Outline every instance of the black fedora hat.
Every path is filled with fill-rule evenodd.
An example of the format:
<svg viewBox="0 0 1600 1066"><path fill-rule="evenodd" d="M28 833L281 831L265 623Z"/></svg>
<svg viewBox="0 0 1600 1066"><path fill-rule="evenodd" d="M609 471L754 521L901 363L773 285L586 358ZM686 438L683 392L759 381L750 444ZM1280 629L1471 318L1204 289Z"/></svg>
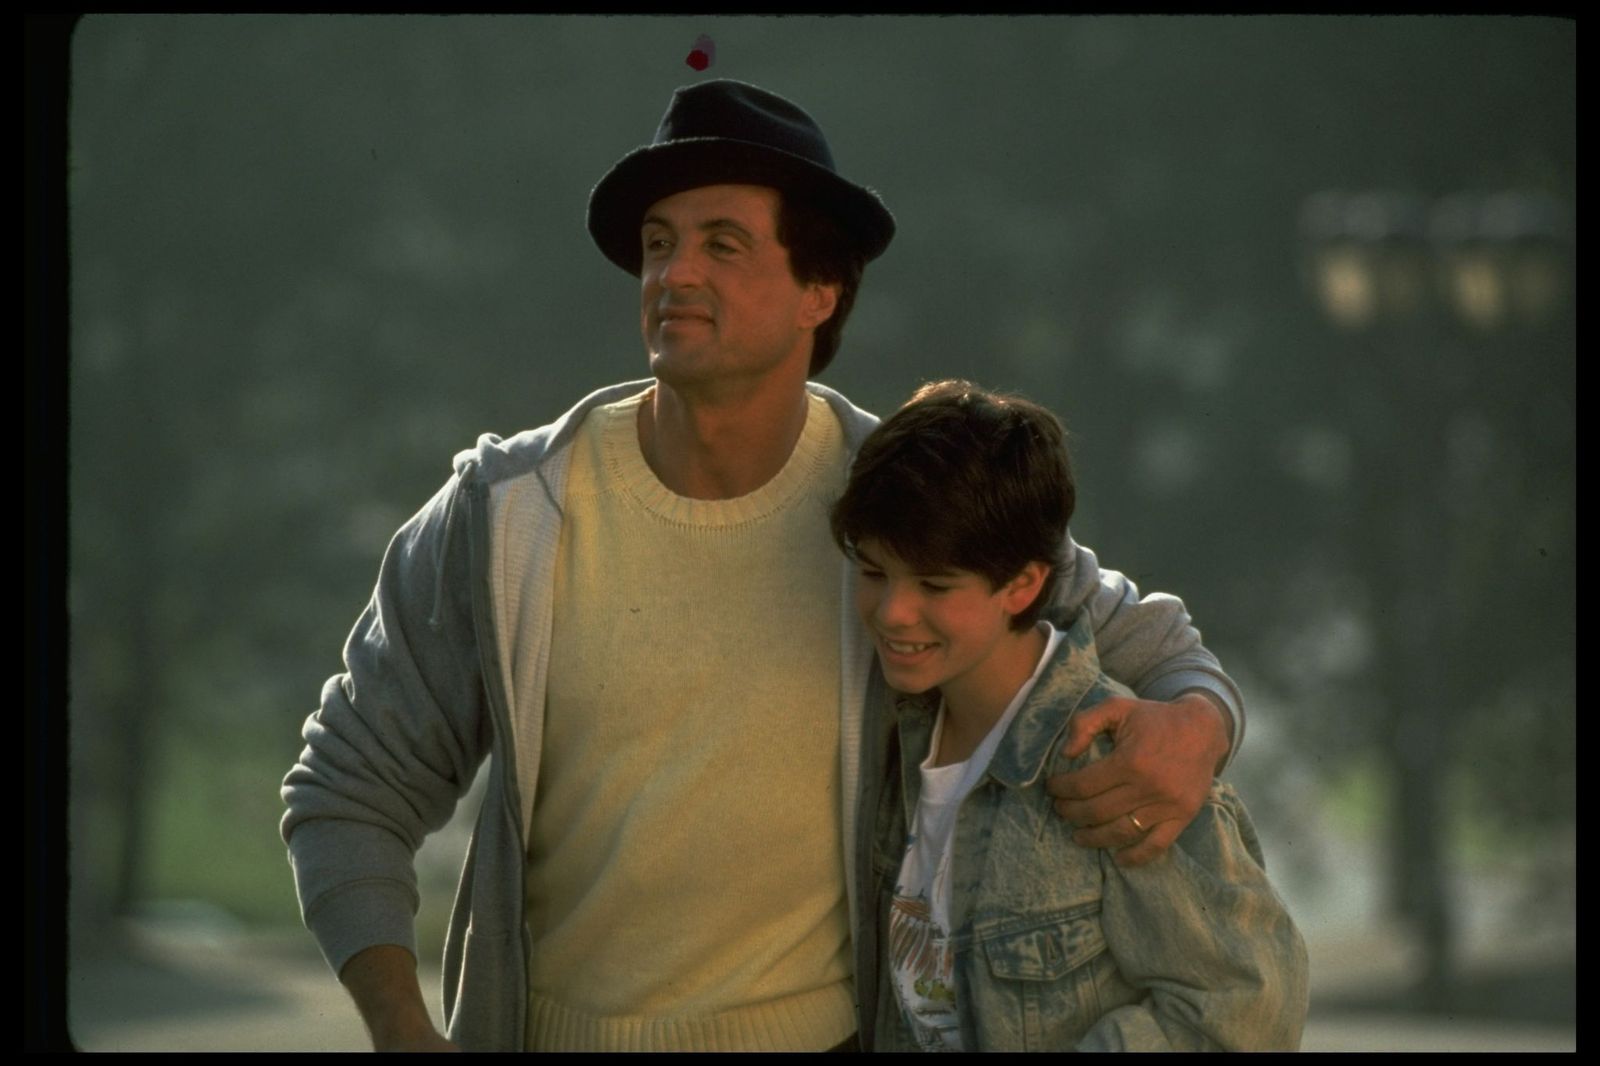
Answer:
<svg viewBox="0 0 1600 1066"><path fill-rule="evenodd" d="M875 192L838 176L828 144L813 118L792 102L753 85L729 79L719 79L677 89L651 143L634 150L619 160L591 191L586 221L591 235L607 258L635 277L641 272L640 224L645 210L656 201L684 190L712 184L757 184L810 198L838 219L867 262L883 252L894 234L894 219Z"/></svg>

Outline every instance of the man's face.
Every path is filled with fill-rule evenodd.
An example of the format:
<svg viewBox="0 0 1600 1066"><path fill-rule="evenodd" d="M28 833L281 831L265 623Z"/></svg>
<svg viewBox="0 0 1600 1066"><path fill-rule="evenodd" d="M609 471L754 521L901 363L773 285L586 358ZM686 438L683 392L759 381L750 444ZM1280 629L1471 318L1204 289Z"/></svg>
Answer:
<svg viewBox="0 0 1600 1066"><path fill-rule="evenodd" d="M791 272L788 253L775 236L779 194L772 188L745 185L714 185L691 189L659 200L646 210L642 225L642 331L654 375L666 384L681 385L760 377L795 362L809 364L812 332L833 310L837 294L834 286L798 283Z"/></svg>
<svg viewBox="0 0 1600 1066"><path fill-rule="evenodd" d="M995 679L1007 669L1002 649L1017 638L1010 619L1027 608L1041 590L1046 568L1031 562L1019 576L996 590L978 573L956 569L931 574L919 572L873 538L866 538L855 549L859 561L854 604L865 627L872 635L886 680L894 689L917 694L939 686L947 698L960 703L965 693L988 694L1005 683Z"/></svg>

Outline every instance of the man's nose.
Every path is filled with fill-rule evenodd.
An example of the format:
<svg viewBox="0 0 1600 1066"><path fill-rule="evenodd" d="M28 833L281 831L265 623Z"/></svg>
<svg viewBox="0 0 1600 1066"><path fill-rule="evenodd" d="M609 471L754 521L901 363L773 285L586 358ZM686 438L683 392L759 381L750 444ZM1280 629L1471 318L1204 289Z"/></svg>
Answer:
<svg viewBox="0 0 1600 1066"><path fill-rule="evenodd" d="M703 278L698 252L680 245L661 263L659 276L662 286L671 289L678 289L697 286Z"/></svg>

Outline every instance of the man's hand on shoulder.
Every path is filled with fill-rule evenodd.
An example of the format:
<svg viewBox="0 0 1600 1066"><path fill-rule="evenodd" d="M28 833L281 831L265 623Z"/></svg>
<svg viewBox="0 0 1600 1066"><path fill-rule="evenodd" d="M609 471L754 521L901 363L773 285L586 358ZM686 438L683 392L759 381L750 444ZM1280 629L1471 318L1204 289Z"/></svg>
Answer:
<svg viewBox="0 0 1600 1066"><path fill-rule="evenodd" d="M1097 734L1109 733L1115 747L1105 758L1074 772L1052 776L1045 783L1059 814L1077 828L1073 839L1082 846L1114 849L1119 865L1139 865L1158 857L1174 842L1199 811L1209 793L1214 775L1231 748L1231 719L1207 696L1191 691L1170 704L1117 696L1073 715L1064 752L1069 759L1086 753Z"/></svg>

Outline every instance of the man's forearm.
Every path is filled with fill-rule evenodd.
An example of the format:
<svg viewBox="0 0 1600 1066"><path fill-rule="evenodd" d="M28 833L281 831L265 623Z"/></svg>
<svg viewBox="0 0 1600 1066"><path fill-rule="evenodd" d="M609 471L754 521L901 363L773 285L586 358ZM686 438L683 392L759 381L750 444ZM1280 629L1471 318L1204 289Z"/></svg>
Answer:
<svg viewBox="0 0 1600 1066"><path fill-rule="evenodd" d="M1232 712L1214 693L1206 689L1195 688L1186 690L1178 696L1178 700L1189 700L1199 697L1215 710L1220 722L1221 737L1223 742L1220 754L1215 764L1214 776L1221 776L1235 748L1235 724Z"/></svg>
<svg viewBox="0 0 1600 1066"><path fill-rule="evenodd" d="M417 975L416 959L407 949L394 945L376 945L353 955L338 976L350 993L367 1027L375 1050L443 1049L446 1043L435 1028L424 1001Z"/></svg>
<svg viewBox="0 0 1600 1066"><path fill-rule="evenodd" d="M1201 668L1194 666L1164 675L1141 686L1134 686L1140 698L1163 703L1175 703L1194 694L1204 696L1211 705L1220 709L1225 721L1229 744L1222 768L1236 755L1243 742L1246 730L1246 718L1241 696L1233 682L1216 667ZM1199 650L1209 659L1209 653Z"/></svg>

